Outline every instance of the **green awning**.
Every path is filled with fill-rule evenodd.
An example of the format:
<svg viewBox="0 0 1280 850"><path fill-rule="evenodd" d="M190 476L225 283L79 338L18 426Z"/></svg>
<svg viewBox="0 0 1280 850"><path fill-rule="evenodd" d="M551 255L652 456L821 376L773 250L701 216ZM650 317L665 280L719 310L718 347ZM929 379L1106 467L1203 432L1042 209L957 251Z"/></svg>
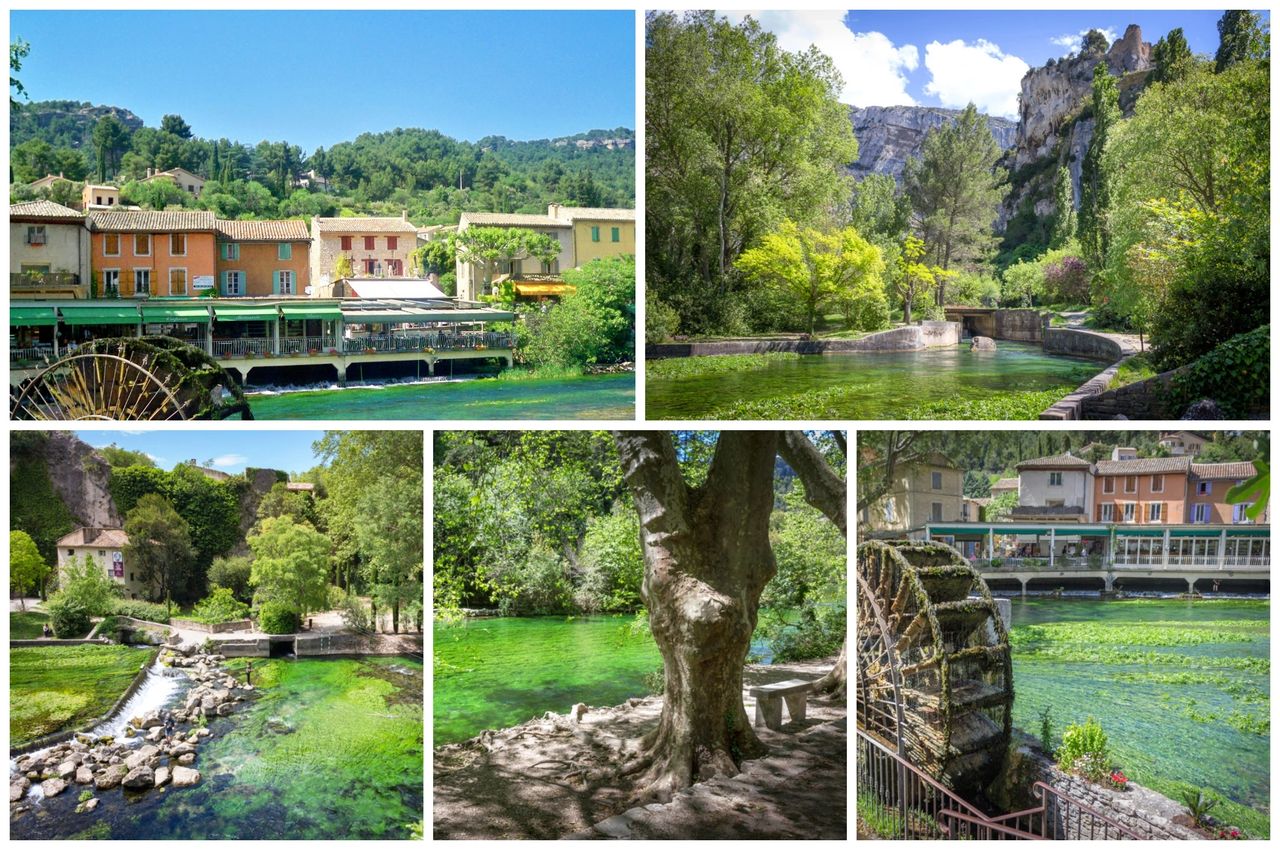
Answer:
<svg viewBox="0 0 1280 850"><path fill-rule="evenodd" d="M235 305L216 303L214 307L214 313L217 320L222 321L275 321L278 317L278 311L276 305L246 304Z"/></svg>
<svg viewBox="0 0 1280 850"><path fill-rule="evenodd" d="M1268 526L1260 527L1248 527L1232 528L1227 530L1227 535L1228 539L1235 537L1270 537L1270 531Z"/></svg>
<svg viewBox="0 0 1280 850"><path fill-rule="evenodd" d="M50 306L45 307L10 307L10 325L15 326L51 326L56 325L57 321L56 307Z"/></svg>
<svg viewBox="0 0 1280 850"><path fill-rule="evenodd" d="M1170 530L1171 537L1218 538L1221 536L1221 529L1197 528L1174 528Z"/></svg>
<svg viewBox="0 0 1280 850"><path fill-rule="evenodd" d="M144 320L148 323L208 323L210 319L208 310L205 306L169 304L143 304L142 311Z"/></svg>
<svg viewBox="0 0 1280 850"><path fill-rule="evenodd" d="M1117 528L1115 533L1117 537L1129 538L1133 537L1148 538L1163 538L1165 534L1165 529L1146 529L1124 528Z"/></svg>
<svg viewBox="0 0 1280 850"><path fill-rule="evenodd" d="M137 306L133 304L116 305L94 304L90 306L80 307L60 306L64 323L70 325L96 325L123 324L136 325L140 319Z"/></svg>
<svg viewBox="0 0 1280 850"><path fill-rule="evenodd" d="M281 305L281 309L286 319L293 320L311 319L326 320L334 320L341 319L343 315L338 305L289 305Z"/></svg>

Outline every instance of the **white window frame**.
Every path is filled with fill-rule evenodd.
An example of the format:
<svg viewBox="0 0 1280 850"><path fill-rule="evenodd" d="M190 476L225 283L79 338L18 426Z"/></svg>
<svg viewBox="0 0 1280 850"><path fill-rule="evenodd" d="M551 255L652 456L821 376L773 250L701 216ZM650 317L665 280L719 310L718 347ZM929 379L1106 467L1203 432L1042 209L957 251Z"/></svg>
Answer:
<svg viewBox="0 0 1280 850"><path fill-rule="evenodd" d="M1063 473L1060 471L1051 471L1049 474L1049 486L1054 487L1059 487L1063 486Z"/></svg>
<svg viewBox="0 0 1280 850"><path fill-rule="evenodd" d="M1123 503L1122 518L1122 522L1127 523L1134 523L1136 520L1136 503L1132 502Z"/></svg>
<svg viewBox="0 0 1280 850"><path fill-rule="evenodd" d="M133 285L134 289L133 294L136 297L145 297L150 295L152 288L152 274L153 270L149 267L136 267L133 269L134 275ZM138 276L140 272L146 272L147 284L145 288L139 288L138 281Z"/></svg>
<svg viewBox="0 0 1280 850"><path fill-rule="evenodd" d="M1125 475L1124 490L1124 494L1136 494L1139 490L1139 482L1138 480L1139 476L1135 475ZM1130 479L1133 483L1133 489L1129 488Z"/></svg>
<svg viewBox="0 0 1280 850"><path fill-rule="evenodd" d="M1114 522L1115 512L1115 503L1106 503L1099 506L1100 510L1099 519L1100 522Z"/></svg>
<svg viewBox="0 0 1280 850"><path fill-rule="evenodd" d="M134 243L133 252L133 256L151 256L153 251L153 241L151 233L139 232L132 233ZM139 237L145 237L147 241L147 250L144 252L138 250L138 243Z"/></svg>
<svg viewBox="0 0 1280 850"><path fill-rule="evenodd" d="M121 269L118 268L102 269L103 296L112 291L119 294L120 275ZM108 275L113 276L114 283L108 283Z"/></svg>
<svg viewBox="0 0 1280 850"><path fill-rule="evenodd" d="M121 254L121 244L122 242L120 233L104 233L103 238L103 257L119 257ZM108 244L110 236L114 236L116 240L116 249L114 252L108 251Z"/></svg>
<svg viewBox="0 0 1280 850"><path fill-rule="evenodd" d="M169 235L169 244L170 256L177 257L183 257L187 256L187 246L188 244L186 232L171 232ZM181 237L183 250L180 252L173 252L174 238Z"/></svg>
<svg viewBox="0 0 1280 850"><path fill-rule="evenodd" d="M1159 502L1153 502L1148 504L1148 523L1159 523L1163 522L1163 503Z"/></svg>
<svg viewBox="0 0 1280 850"><path fill-rule="evenodd" d="M27 225L26 244L36 246L43 246L47 245L47 230L45 225ZM39 236L38 240L34 238L37 234Z"/></svg>
<svg viewBox="0 0 1280 850"><path fill-rule="evenodd" d="M239 270L227 270L226 274L224 295L231 296L239 296L244 294L243 287L245 276L244 272Z"/></svg>
<svg viewBox="0 0 1280 850"><path fill-rule="evenodd" d="M1198 503L1193 505L1191 522L1194 524L1208 524L1211 515L1210 505L1205 503Z"/></svg>
<svg viewBox="0 0 1280 850"><path fill-rule="evenodd" d="M1232 520L1232 524L1252 524L1253 520L1249 519L1246 514L1247 509L1251 507L1253 503L1241 503L1233 505Z"/></svg>
<svg viewBox="0 0 1280 850"><path fill-rule="evenodd" d="M1152 478L1151 491L1154 493L1164 493L1164 480L1165 476L1162 474L1157 475L1153 475Z"/></svg>
<svg viewBox="0 0 1280 850"><path fill-rule="evenodd" d="M1115 494L1115 476L1107 476L1103 478L1103 494Z"/></svg>
<svg viewBox="0 0 1280 850"><path fill-rule="evenodd" d="M284 295L292 295L296 294L296 279L293 270L279 270L279 294Z"/></svg>

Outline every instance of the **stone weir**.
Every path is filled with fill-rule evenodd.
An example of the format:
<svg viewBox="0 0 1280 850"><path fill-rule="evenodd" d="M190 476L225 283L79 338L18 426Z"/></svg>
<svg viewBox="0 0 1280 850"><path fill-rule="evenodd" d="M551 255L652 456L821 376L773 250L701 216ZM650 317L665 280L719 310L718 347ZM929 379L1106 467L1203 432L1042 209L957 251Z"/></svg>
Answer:
<svg viewBox="0 0 1280 850"><path fill-rule="evenodd" d="M165 650L158 660L189 678L191 685L181 706L170 709L157 709L129 719L123 726L122 736L78 733L72 739L37 752L19 756L11 769L11 819L29 811L43 800L77 788L91 795L77 805L77 812L93 811L104 791L139 794L168 785L178 788L198 785L203 777L195 765L200 744L212 734L204 724L210 717L231 715L255 690L251 684L239 681L222 668L223 654L209 654L189 647Z"/></svg>
<svg viewBox="0 0 1280 850"><path fill-rule="evenodd" d="M646 345L645 359L656 359L718 355L775 353L821 354L855 352L902 352L957 345L961 340L961 325L956 321L924 321L919 323L870 334L857 339L819 339L798 338L742 339L700 342L679 342Z"/></svg>

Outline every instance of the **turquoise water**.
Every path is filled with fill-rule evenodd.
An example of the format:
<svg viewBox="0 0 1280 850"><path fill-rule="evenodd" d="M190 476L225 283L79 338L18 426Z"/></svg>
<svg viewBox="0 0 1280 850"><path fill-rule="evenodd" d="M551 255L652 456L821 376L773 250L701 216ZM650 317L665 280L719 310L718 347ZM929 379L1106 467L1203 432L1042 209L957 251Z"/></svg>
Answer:
<svg viewBox="0 0 1280 850"><path fill-rule="evenodd" d="M200 785L184 789L166 788L133 795L116 790L102 792L97 810L75 815L78 784L11 823L11 838L210 839L408 839L413 825L423 821L423 664L417 659L390 657L281 660L254 659L254 680L258 696L229 717L209 720L210 737L200 746L195 767L203 774ZM242 659L228 665L240 670ZM185 685L174 700L183 699Z"/></svg>
<svg viewBox="0 0 1280 850"><path fill-rule="evenodd" d="M1213 813L1227 823L1250 827L1251 835L1264 834L1269 802L1269 602L1265 600L1095 600L1013 599L1014 725L1038 737L1040 710L1051 707L1057 737L1068 724L1096 717L1108 737L1114 760L1131 779L1178 799L1181 787L1208 788L1257 814L1222 807Z"/></svg>
<svg viewBox="0 0 1280 850"><path fill-rule="evenodd" d="M921 404L999 392L1047 390L1067 386L1073 389L1102 371L1099 363L1083 359L1045 355L1038 345L1000 341L996 352L970 352L968 344L915 352L866 352L807 356L774 360L761 367L726 374L673 377L647 376L646 381L646 406L648 417L670 419L701 418L739 402L783 399L806 393L837 389L843 392L838 419L893 419Z"/></svg>
<svg viewBox="0 0 1280 850"><path fill-rule="evenodd" d="M635 374L628 373L566 378L515 380L482 379L442 383L394 385L250 395L250 404L255 420L303 419L403 420L408 419L629 419L635 416Z"/></svg>

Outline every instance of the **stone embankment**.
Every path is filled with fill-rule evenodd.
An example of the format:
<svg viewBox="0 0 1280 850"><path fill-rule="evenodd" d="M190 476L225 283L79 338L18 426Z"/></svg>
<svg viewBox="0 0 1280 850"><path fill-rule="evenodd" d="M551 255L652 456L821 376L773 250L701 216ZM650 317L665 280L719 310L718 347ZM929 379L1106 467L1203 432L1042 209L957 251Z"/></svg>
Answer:
<svg viewBox="0 0 1280 850"><path fill-rule="evenodd" d="M1110 363L1111 365L1041 413L1039 419L1044 420L1076 420L1087 418L1086 413L1090 400L1106 393L1122 362L1137 352L1132 344L1122 336L1072 328L1051 328L1046 330L1043 346L1046 353L1085 357Z"/></svg>
<svg viewBox="0 0 1280 850"><path fill-rule="evenodd" d="M225 672L221 667L222 655L197 652L191 646L185 650L165 650L159 662L181 670L194 682L181 707L154 711L130 719L123 732L124 739L140 739L140 743L78 732L73 739L38 752L18 757L10 784L11 818L31 809L35 797L55 797L77 786L93 795L119 788L135 794L164 786L187 787L200 784L202 777L195 765L200 744L212 734L204 724L208 718L229 715L254 692L254 687ZM93 811L100 798L91 796L78 805L77 812Z"/></svg>
<svg viewBox="0 0 1280 850"><path fill-rule="evenodd" d="M958 322L938 321L925 321L871 334L857 339L820 339L798 338L746 339L698 342L650 344L646 346L646 359L719 355L778 353L817 354L878 351L886 352L923 350L929 348L958 345L961 339L961 326Z"/></svg>

